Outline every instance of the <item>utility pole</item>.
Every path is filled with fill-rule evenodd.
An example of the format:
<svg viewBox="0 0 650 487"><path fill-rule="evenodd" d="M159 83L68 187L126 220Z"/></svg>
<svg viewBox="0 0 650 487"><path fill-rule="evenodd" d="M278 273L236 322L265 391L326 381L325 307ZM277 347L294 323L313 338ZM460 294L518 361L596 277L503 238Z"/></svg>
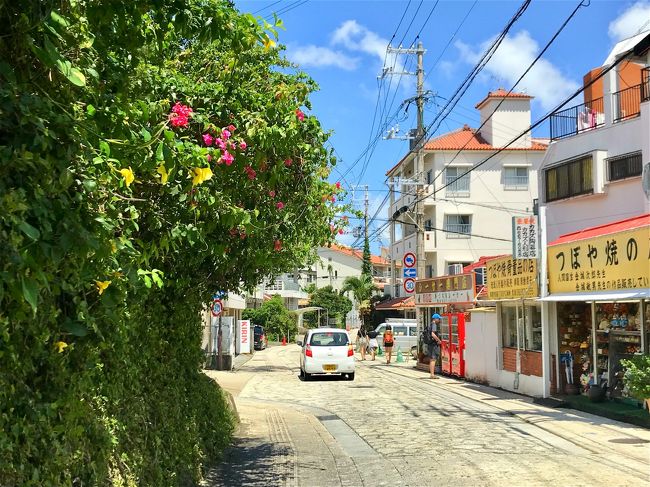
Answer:
<svg viewBox="0 0 650 487"><path fill-rule="evenodd" d="M368 220L369 204L368 189L368 185L365 185L365 196L364 200L365 206L364 216L365 238L366 240L368 237Z"/></svg>
<svg viewBox="0 0 650 487"><path fill-rule="evenodd" d="M425 278L426 258L424 247L424 205L421 199L424 193L424 149L425 141L424 112L424 103L425 99L423 57L426 51L421 41L419 41L416 49L393 48L389 46L387 52L397 54L415 54L417 58L417 69L415 74L417 81L415 98L407 101L415 100L417 108L417 122L415 134L410 150L415 150L415 162L414 166L416 194L415 212L416 242L416 263L417 279ZM421 315L421 310L416 306L416 317L419 327L422 327L425 323ZM391 230L391 254L394 244L395 234L394 221ZM394 136L400 129L391 129L387 138L402 138ZM392 279L396 284L395 265L392 264ZM391 183L391 202L394 202L394 183ZM387 74L407 74L411 75L414 73L392 73L389 69ZM392 256L393 263L397 256Z"/></svg>

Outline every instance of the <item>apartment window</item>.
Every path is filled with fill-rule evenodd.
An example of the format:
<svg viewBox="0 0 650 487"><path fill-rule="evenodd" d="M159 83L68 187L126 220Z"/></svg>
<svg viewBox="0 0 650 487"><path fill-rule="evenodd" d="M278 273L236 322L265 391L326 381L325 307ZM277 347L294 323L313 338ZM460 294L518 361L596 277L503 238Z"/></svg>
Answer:
<svg viewBox="0 0 650 487"><path fill-rule="evenodd" d="M444 228L447 238L469 238L471 233L471 215L445 215L445 223Z"/></svg>
<svg viewBox="0 0 650 487"><path fill-rule="evenodd" d="M479 267L475 269L474 268L475 277L477 286L483 286L487 285L487 276L486 267Z"/></svg>
<svg viewBox="0 0 650 487"><path fill-rule="evenodd" d="M470 174L465 174L468 170L463 167L450 167L446 169L446 194L452 196L469 196L470 192Z"/></svg>
<svg viewBox="0 0 650 487"><path fill-rule="evenodd" d="M590 155L566 162L545 171L546 193L546 201L548 202L572 197L584 194L589 194L593 192L592 162L592 156Z"/></svg>
<svg viewBox="0 0 650 487"><path fill-rule="evenodd" d="M527 167L506 167L504 175L504 189L509 190L527 190L529 182L529 175Z"/></svg>
<svg viewBox="0 0 650 487"><path fill-rule="evenodd" d="M425 271L426 275L426 278L433 278L434 276L433 265L426 265Z"/></svg>
<svg viewBox="0 0 650 487"><path fill-rule="evenodd" d="M432 231L433 227L432 224L432 220L428 219L429 220L425 220L424 225L425 231Z"/></svg>
<svg viewBox="0 0 650 487"><path fill-rule="evenodd" d="M637 152L631 153L613 157L606 159L606 163L608 170L608 177L609 181L614 181L642 175L642 155L641 150Z"/></svg>
<svg viewBox="0 0 650 487"><path fill-rule="evenodd" d="M433 178L433 172L432 170L428 170L426 174L426 179L427 185L428 185L432 184Z"/></svg>

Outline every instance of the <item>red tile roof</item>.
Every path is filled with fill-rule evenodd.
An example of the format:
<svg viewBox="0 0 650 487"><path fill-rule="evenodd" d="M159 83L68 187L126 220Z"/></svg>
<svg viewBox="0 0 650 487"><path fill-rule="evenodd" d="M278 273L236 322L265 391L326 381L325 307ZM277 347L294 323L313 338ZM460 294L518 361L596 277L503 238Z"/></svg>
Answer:
<svg viewBox="0 0 650 487"><path fill-rule="evenodd" d="M551 246L573 242L590 238L597 237L639 228L647 226L650 226L650 213L646 214L620 221L594 227L587 228L580 231L564 235L547 245Z"/></svg>
<svg viewBox="0 0 650 487"><path fill-rule="evenodd" d="M500 149L491 145L486 141L477 130L471 128L465 124L461 129L439 136L428 141L425 145L425 150L456 150L479 151L492 151ZM546 151L547 145L534 138L530 147L509 147L504 150L508 151Z"/></svg>
<svg viewBox="0 0 650 487"><path fill-rule="evenodd" d="M361 251L357 250L341 245L336 244L332 244L330 248L336 251L347 255L356 257L363 260L363 254ZM371 255L371 263L375 265L382 265L386 266L390 265L390 261L376 255Z"/></svg>
<svg viewBox="0 0 650 487"><path fill-rule="evenodd" d="M495 92L488 92L487 96L474 107L480 109L488 100L498 98L506 98L529 99L535 98L525 93L518 93L516 92L508 93L508 91L502 88L498 88Z"/></svg>
<svg viewBox="0 0 650 487"><path fill-rule="evenodd" d="M463 273L468 273L478 268L485 267L489 261L503 257L509 254L500 254L502 255L490 256L482 256L475 262L471 264L466 265L463 269Z"/></svg>
<svg viewBox="0 0 650 487"><path fill-rule="evenodd" d="M375 307L376 310L383 310L406 309L415 309L415 301L413 296L404 297L394 298L387 301L381 302L376 304Z"/></svg>

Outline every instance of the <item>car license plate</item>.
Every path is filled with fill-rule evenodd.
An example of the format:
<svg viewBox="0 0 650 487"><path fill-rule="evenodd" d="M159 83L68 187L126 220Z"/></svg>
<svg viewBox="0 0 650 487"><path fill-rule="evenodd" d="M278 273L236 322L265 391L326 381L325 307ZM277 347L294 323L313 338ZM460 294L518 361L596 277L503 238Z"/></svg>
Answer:
<svg viewBox="0 0 650 487"><path fill-rule="evenodd" d="M327 364L329 365L323 365L323 370L326 372L332 372L336 371L337 367L338 366L331 364Z"/></svg>

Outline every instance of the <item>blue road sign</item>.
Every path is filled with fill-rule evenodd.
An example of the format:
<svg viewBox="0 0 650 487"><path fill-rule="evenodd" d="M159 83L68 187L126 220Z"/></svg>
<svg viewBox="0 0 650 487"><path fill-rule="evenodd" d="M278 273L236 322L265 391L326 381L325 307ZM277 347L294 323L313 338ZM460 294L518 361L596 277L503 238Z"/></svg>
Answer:
<svg viewBox="0 0 650 487"><path fill-rule="evenodd" d="M403 277L406 278L413 278L417 277L417 272L416 268L404 268L403 271Z"/></svg>

